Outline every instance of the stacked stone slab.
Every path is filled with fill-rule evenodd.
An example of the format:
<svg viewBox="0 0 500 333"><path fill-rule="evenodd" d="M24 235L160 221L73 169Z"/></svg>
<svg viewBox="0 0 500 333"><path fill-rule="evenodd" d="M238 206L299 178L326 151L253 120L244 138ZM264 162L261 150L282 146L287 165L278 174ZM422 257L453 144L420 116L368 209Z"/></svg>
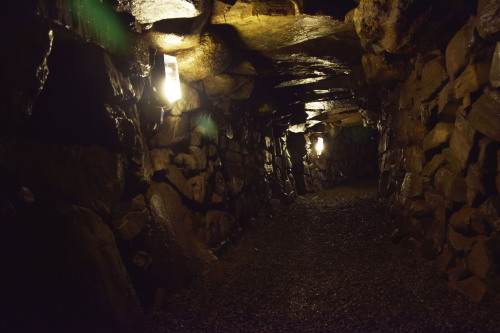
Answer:
<svg viewBox="0 0 500 333"><path fill-rule="evenodd" d="M498 22L499 1L479 1L479 7L471 11L467 19L460 18L463 24L445 45L433 40L429 45L439 46L432 50L423 46L415 48L413 43L406 44L420 28L416 26L410 29L402 23L407 21L403 14L393 22L387 22L376 35L364 29L361 21L379 17L363 11L376 5L370 1L361 1L357 11L358 33L373 52L366 60L381 57L387 62L389 53L404 55L410 60L405 64L392 66L392 77L387 76L387 64L380 66L372 61L366 74L369 81L384 82L385 88L381 93L383 105L381 140L379 147L380 169L380 193L387 198L391 216L395 224L394 240L405 238L412 241L424 257L432 262L435 268L448 279L451 286L476 302L490 294L499 292L499 226L500 216L499 195L500 104L498 52L500 26ZM399 37L389 33L396 31Z"/></svg>

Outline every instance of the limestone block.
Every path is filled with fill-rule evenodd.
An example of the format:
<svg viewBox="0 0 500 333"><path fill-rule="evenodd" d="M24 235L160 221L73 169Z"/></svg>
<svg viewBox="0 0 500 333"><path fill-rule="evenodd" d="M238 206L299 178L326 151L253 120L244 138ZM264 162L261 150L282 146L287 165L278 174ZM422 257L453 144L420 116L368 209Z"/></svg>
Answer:
<svg viewBox="0 0 500 333"><path fill-rule="evenodd" d="M230 54L227 47L222 39L217 35L210 33L205 33L200 37L200 41L197 46L189 49L181 50L176 53L179 69L179 74L186 80L190 82L200 80L210 76L221 74L227 67L230 62Z"/></svg>
<svg viewBox="0 0 500 333"><path fill-rule="evenodd" d="M483 235L475 237L471 252L467 255L466 260L468 268L477 276L481 278L485 278L490 271L493 263L492 256L487 246L487 242L489 238Z"/></svg>
<svg viewBox="0 0 500 333"><path fill-rule="evenodd" d="M196 162L196 170L205 170L207 167L207 147L205 146L201 148L197 146L190 146L189 149L190 154L194 157L194 159Z"/></svg>
<svg viewBox="0 0 500 333"><path fill-rule="evenodd" d="M500 86L500 42L497 42L496 45L493 55L489 77L490 82L491 86L495 88L499 88Z"/></svg>
<svg viewBox="0 0 500 333"><path fill-rule="evenodd" d="M150 140L151 146L154 147L168 148L180 143L184 141L189 141L190 128L188 119L185 117L167 116L159 127L157 132Z"/></svg>
<svg viewBox="0 0 500 333"><path fill-rule="evenodd" d="M144 24L156 22L162 20L169 19L188 18L195 17L201 14L206 7L206 0L171 0L167 1L147 0L131 0L129 1L119 2L117 9L119 12L125 11L131 13L139 23Z"/></svg>
<svg viewBox="0 0 500 333"><path fill-rule="evenodd" d="M447 199L449 199L455 202L465 203L467 200L466 194L467 186L465 179L459 174L455 172L448 166L443 166L436 172L434 180L434 185L436 189L442 191Z"/></svg>
<svg viewBox="0 0 500 333"><path fill-rule="evenodd" d="M486 222L492 230L496 231L500 231L500 196L496 195L489 198L482 203L478 208L471 218L472 220L476 219L480 219Z"/></svg>
<svg viewBox="0 0 500 333"><path fill-rule="evenodd" d="M134 238L144 229L146 225L151 219L149 211L146 205L144 196L141 194L133 198L131 202L121 205L120 210L121 211L119 215L114 214L112 222L114 232L117 237L122 240L129 240Z"/></svg>
<svg viewBox="0 0 500 333"><path fill-rule="evenodd" d="M65 282L63 290L78 299L72 299L72 302L77 302L79 297L82 302L89 302L98 308L93 310L101 315L105 315L110 322L126 325L138 320L140 315L140 305L119 251L113 233L105 222L90 209L74 206L64 205L57 208L57 213L50 218L62 228L57 232L65 236L55 240L58 251L64 254L58 264L63 270L64 276L73 277Z"/></svg>
<svg viewBox="0 0 500 333"><path fill-rule="evenodd" d="M426 151L436 148L440 147L442 145L447 144L450 138L454 128L454 124L440 122L424 137L423 142L423 150Z"/></svg>
<svg viewBox="0 0 500 333"><path fill-rule="evenodd" d="M181 87L182 97L178 100L173 103L172 106L171 114L178 116L185 112L188 112L200 108L201 104L198 91L182 81L181 82Z"/></svg>
<svg viewBox="0 0 500 333"><path fill-rule="evenodd" d="M500 93L491 89L486 88L483 94L473 105L467 119L468 119L472 127L473 127L482 133L499 142L500 142Z"/></svg>
<svg viewBox="0 0 500 333"><path fill-rule="evenodd" d="M209 76L203 79L203 83L205 90L206 94L211 95L215 95L220 94L227 95L232 92L236 85L236 79L232 76L228 74L219 74L221 75Z"/></svg>
<svg viewBox="0 0 500 333"><path fill-rule="evenodd" d="M192 171L193 170L198 170L198 164L193 154L180 153L176 155L174 159L174 163L179 166L184 167L188 170Z"/></svg>
<svg viewBox="0 0 500 333"><path fill-rule="evenodd" d="M417 145L421 145L424 138L427 132L427 131L421 120L417 119L409 119L406 123L405 134L407 138L409 144Z"/></svg>
<svg viewBox="0 0 500 333"><path fill-rule="evenodd" d="M198 238L193 228L194 218L193 213L184 205L180 196L169 184L152 182L147 194L153 218L143 239L143 250L149 253L152 260L148 271L151 278L164 287L171 289L185 285L185 281L201 270L206 264L211 262L215 259L208 249Z"/></svg>
<svg viewBox="0 0 500 333"><path fill-rule="evenodd" d="M378 55L367 53L362 56L362 63L366 78L366 82L370 84L385 84L404 80L407 75L408 70L403 64L399 63L388 63L382 55Z"/></svg>
<svg viewBox="0 0 500 333"><path fill-rule="evenodd" d="M471 217L477 209L470 207L472 206L465 205L459 210L453 214L450 218L449 225L455 229L456 230L466 231L470 227L471 221Z"/></svg>
<svg viewBox="0 0 500 333"><path fill-rule="evenodd" d="M183 169L173 165L169 165L165 172L165 176L168 181L184 196L189 199L193 199L193 190L191 185L187 181L183 173Z"/></svg>
<svg viewBox="0 0 500 333"><path fill-rule="evenodd" d="M431 61L425 64L422 70L421 87L421 93L420 91L422 101L427 101L434 97L438 90L444 86L448 79L448 76L444 67L442 57L438 56Z"/></svg>
<svg viewBox="0 0 500 333"><path fill-rule="evenodd" d="M475 34L475 17L470 17L468 21L455 35L450 41L446 49L446 64L448 75L452 78L456 78L469 62L472 51L477 42Z"/></svg>
<svg viewBox="0 0 500 333"><path fill-rule="evenodd" d="M401 195L402 195L407 198L414 198L420 196L422 193L423 188L422 185L422 180L421 176L415 173L406 173L405 177L401 186Z"/></svg>
<svg viewBox="0 0 500 333"><path fill-rule="evenodd" d="M241 62L236 65L229 68L228 71L229 72L233 74L248 75L253 76L257 75L257 72L251 62L247 60Z"/></svg>
<svg viewBox="0 0 500 333"><path fill-rule="evenodd" d="M437 155L434 155L430 162L427 163L424 167L422 171L422 176L426 178L430 179L435 173L443 164L445 160L444 159L443 155L439 154L435 154Z"/></svg>
<svg viewBox="0 0 500 333"><path fill-rule="evenodd" d="M480 36L484 38L498 41L500 38L500 0L491 0L479 8L477 16L476 28Z"/></svg>
<svg viewBox="0 0 500 333"><path fill-rule="evenodd" d="M445 241L446 231L446 211L444 207L438 207L434 213L434 218L430 227L425 236L425 239L429 241L428 245L437 253L441 252ZM436 257L435 253L432 257Z"/></svg>
<svg viewBox="0 0 500 333"><path fill-rule="evenodd" d="M463 252L469 249L473 241L473 239L466 237L461 233L456 230L451 226L449 224L447 231L447 241L448 243L455 252Z"/></svg>
<svg viewBox="0 0 500 333"><path fill-rule="evenodd" d="M410 172L417 173L421 173L422 171L422 165L423 155L422 148L419 146L413 146L406 148L404 151L404 166L405 170Z"/></svg>
<svg viewBox="0 0 500 333"><path fill-rule="evenodd" d="M152 166L154 171L158 171L167 169L170 164L172 159L174 155L173 151L170 149L152 149L149 153L151 160Z"/></svg>
<svg viewBox="0 0 500 333"><path fill-rule="evenodd" d="M204 203L208 193L208 187L206 182L203 176L202 175L198 175L188 179L187 183L192 187L193 196L193 200L199 203Z"/></svg>
<svg viewBox="0 0 500 333"><path fill-rule="evenodd" d="M465 169L469 160L477 134L476 130L470 125L468 121L460 112L456 117L454 128L450 138L449 149L445 155L445 157L455 171L460 172Z"/></svg>
<svg viewBox="0 0 500 333"><path fill-rule="evenodd" d="M480 277L474 276L467 279L457 282L456 286L457 290L466 296L471 300L475 302L479 302L482 301L487 291L487 287L484 281Z"/></svg>
<svg viewBox="0 0 500 333"><path fill-rule="evenodd" d="M468 94L477 91L481 89L485 86L489 79L490 67L491 63L488 61L482 61L480 62L471 62L454 82L454 94L456 99L459 100L463 98Z"/></svg>
<svg viewBox="0 0 500 333"><path fill-rule="evenodd" d="M466 178L467 188L467 200L470 205L475 206L480 202L486 198L488 194L492 194L490 190L492 184L490 182L490 177L488 177L488 174L479 164L475 163L469 166ZM491 180L494 176L492 175Z"/></svg>
<svg viewBox="0 0 500 333"><path fill-rule="evenodd" d="M439 93L437 98L438 98L437 102L438 106L438 116L440 120L447 119L454 119L457 111L460 104L454 98L453 90L453 86L452 82L448 82Z"/></svg>

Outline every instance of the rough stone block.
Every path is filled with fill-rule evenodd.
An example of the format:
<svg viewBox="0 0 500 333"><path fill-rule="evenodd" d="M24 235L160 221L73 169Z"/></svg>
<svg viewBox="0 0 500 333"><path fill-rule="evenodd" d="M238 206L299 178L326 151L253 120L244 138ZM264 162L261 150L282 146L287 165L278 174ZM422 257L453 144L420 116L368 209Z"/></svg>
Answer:
<svg viewBox="0 0 500 333"><path fill-rule="evenodd" d="M168 148L180 143L184 141L189 141L189 137L190 131L189 121L186 117L169 116L165 117L163 122L160 126L155 136L150 139L150 142L153 147L161 147Z"/></svg>
<svg viewBox="0 0 500 333"><path fill-rule="evenodd" d="M119 210L126 210L123 213L113 217L112 223L114 232L117 237L122 240L129 240L134 238L144 229L146 225L151 219L151 217L145 201L144 196L141 194L133 198L134 199Z"/></svg>
<svg viewBox="0 0 500 333"><path fill-rule="evenodd" d="M422 171L422 177L429 179L434 176L435 172L443 165L445 161L443 155L439 154L437 154L433 156L432 160L425 165Z"/></svg>
<svg viewBox="0 0 500 333"><path fill-rule="evenodd" d="M493 261L492 260L491 254L487 246L487 242L489 238L485 236L478 236L475 237L471 252L466 256L466 260L468 268L477 276L484 279L491 269Z"/></svg>
<svg viewBox="0 0 500 333"><path fill-rule="evenodd" d="M449 225L455 229L456 230L467 231L470 226L471 222L471 217L476 210L476 209L471 207L471 206L466 205L456 212L450 217Z"/></svg>
<svg viewBox="0 0 500 333"><path fill-rule="evenodd" d="M475 302L481 302L485 295L487 290L487 286L482 279L476 276L474 276L467 279L457 282L456 286L457 290L466 296L471 300Z"/></svg>
<svg viewBox="0 0 500 333"><path fill-rule="evenodd" d="M419 146L413 146L406 148L404 151L404 169L409 172L417 173L421 173L422 171L422 165L423 155L422 148Z"/></svg>
<svg viewBox="0 0 500 333"><path fill-rule="evenodd" d="M420 91L422 101L427 101L434 97L438 90L444 86L448 79L448 76L442 62L443 62L442 57L436 57L431 61L425 64L422 70L421 87L421 93Z"/></svg>
<svg viewBox="0 0 500 333"><path fill-rule="evenodd" d="M448 246L448 244L445 244L443 248L443 252L438 256L433 264L433 266L437 271L441 273L445 273L447 271L452 267L455 256L450 250Z"/></svg>
<svg viewBox="0 0 500 333"><path fill-rule="evenodd" d="M500 1L496 0L490 0L479 8L477 17L476 26L478 32L480 36L484 38L498 41L500 38L500 15L498 14L500 11Z"/></svg>
<svg viewBox="0 0 500 333"><path fill-rule="evenodd" d="M151 160L152 166L154 171L166 170L171 163L171 159L173 158L174 154L172 150L170 149L152 149L149 153Z"/></svg>
<svg viewBox="0 0 500 333"><path fill-rule="evenodd" d="M448 82L439 93L437 97L438 111L438 117L441 121L450 122L455 119L456 114L458 109L460 105L454 98L453 91L453 84L450 82Z"/></svg>
<svg viewBox="0 0 500 333"><path fill-rule="evenodd" d="M393 64L388 63L382 55L376 55L371 53L367 53L362 56L362 63L366 78L367 83L372 84L381 84L394 82L401 81L407 76L407 72L406 68L399 63Z"/></svg>
<svg viewBox="0 0 500 333"><path fill-rule="evenodd" d="M477 133L464 116L459 113L456 117L454 128L450 138L449 147L449 153L445 157L455 171L461 172L466 167L470 157L472 149L473 149Z"/></svg>
<svg viewBox="0 0 500 333"><path fill-rule="evenodd" d="M422 181L422 179L420 175L415 173L406 173L404 180L401 186L401 195L402 195L407 198L413 198L417 197L421 195L423 190Z"/></svg>
<svg viewBox="0 0 500 333"><path fill-rule="evenodd" d="M202 175L198 175L188 179L187 183L192 187L193 196L193 200L199 203L204 203L208 197L208 187L206 183L205 179Z"/></svg>
<svg viewBox="0 0 500 333"><path fill-rule="evenodd" d="M447 242L455 252L463 252L470 248L471 245L473 241L471 238L466 237L461 233L456 230L450 225L449 224L447 231Z"/></svg>
<svg viewBox="0 0 500 333"><path fill-rule="evenodd" d="M500 93L491 89L486 88L483 94L473 105L468 118L470 125L482 133L499 142L500 142Z"/></svg>
<svg viewBox="0 0 500 333"><path fill-rule="evenodd" d="M491 86L495 88L499 88L500 86L500 42L497 42L496 45L493 55L489 78Z"/></svg>
<svg viewBox="0 0 500 333"><path fill-rule="evenodd" d="M425 152L432 149L437 148L448 143L454 128L454 124L440 122L424 137L423 142L423 148Z"/></svg>
<svg viewBox="0 0 500 333"><path fill-rule="evenodd" d="M500 195L496 195L489 198L479 206L477 210L471 218L472 219L480 219L486 222L492 230L496 231L500 231Z"/></svg>
<svg viewBox="0 0 500 333"><path fill-rule="evenodd" d="M169 165L165 172L165 176L168 181L181 193L187 198L193 200L193 192L192 188L184 176L182 167L181 169L173 165Z"/></svg>
<svg viewBox="0 0 500 333"><path fill-rule="evenodd" d="M455 35L450 41L446 49L446 64L448 75L452 78L456 78L460 72L462 70L466 67L473 49L477 42L475 34L475 18L471 17L468 21Z"/></svg>
<svg viewBox="0 0 500 333"><path fill-rule="evenodd" d="M201 105L199 95L197 90L191 87L182 81L181 82L181 87L182 97L178 100L173 103L171 113L178 116L185 112L188 112L200 108Z"/></svg>
<svg viewBox="0 0 500 333"><path fill-rule="evenodd" d="M454 82L454 94L456 99L460 100L470 93L475 92L481 89L485 86L489 79L490 65L491 65L489 61L483 61L477 63L473 62L468 65L462 73Z"/></svg>
<svg viewBox="0 0 500 333"><path fill-rule="evenodd" d="M436 189L441 191L444 193L445 197L455 202L463 203L467 202L466 192L467 186L464 178L447 166L444 166L436 172L434 180L434 185Z"/></svg>

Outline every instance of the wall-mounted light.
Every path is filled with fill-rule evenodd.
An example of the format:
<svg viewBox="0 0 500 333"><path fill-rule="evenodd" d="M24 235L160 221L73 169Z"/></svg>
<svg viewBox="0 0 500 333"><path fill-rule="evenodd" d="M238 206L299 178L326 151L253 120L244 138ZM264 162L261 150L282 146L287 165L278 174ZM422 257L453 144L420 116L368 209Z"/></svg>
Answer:
<svg viewBox="0 0 500 333"><path fill-rule="evenodd" d="M174 56L164 55L165 73L165 80L163 84L162 90L164 95L171 104L182 97L179 77L178 66L176 58Z"/></svg>
<svg viewBox="0 0 500 333"><path fill-rule="evenodd" d="M315 149L317 153L317 156L320 156L324 148L323 142L323 138L319 137L317 142L315 146Z"/></svg>

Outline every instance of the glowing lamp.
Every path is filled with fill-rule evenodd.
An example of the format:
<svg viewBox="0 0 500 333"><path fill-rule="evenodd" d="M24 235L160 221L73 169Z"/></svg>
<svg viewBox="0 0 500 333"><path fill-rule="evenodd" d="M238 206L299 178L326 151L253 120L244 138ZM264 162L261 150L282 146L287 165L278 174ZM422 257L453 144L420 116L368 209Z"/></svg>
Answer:
<svg viewBox="0 0 500 333"><path fill-rule="evenodd" d="M317 142L315 146L316 151L318 156L320 156L324 148L323 142L323 138L319 137Z"/></svg>
<svg viewBox="0 0 500 333"><path fill-rule="evenodd" d="M179 76L177 61L175 57L167 55L164 55L165 73L165 80L163 86L163 93L170 103L174 102L182 97Z"/></svg>

